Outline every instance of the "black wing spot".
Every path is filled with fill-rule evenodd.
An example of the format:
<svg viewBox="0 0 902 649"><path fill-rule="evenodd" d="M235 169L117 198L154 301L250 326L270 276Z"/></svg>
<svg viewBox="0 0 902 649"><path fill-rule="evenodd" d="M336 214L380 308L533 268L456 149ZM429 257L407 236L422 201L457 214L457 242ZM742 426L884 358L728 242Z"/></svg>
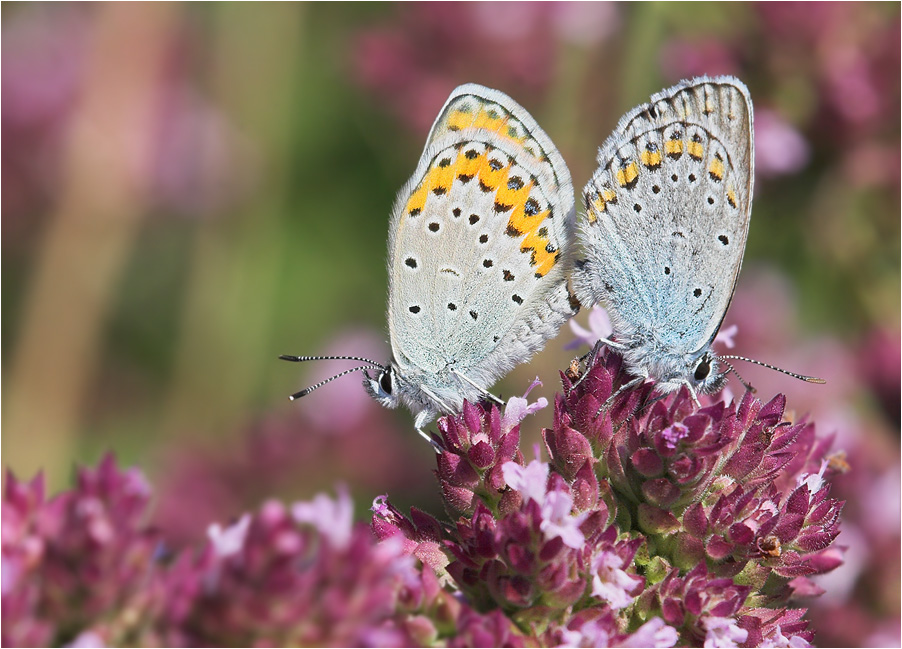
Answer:
<svg viewBox="0 0 902 649"><path fill-rule="evenodd" d="M438 232L440 228L440 226L438 222L430 222L428 226L429 230L433 232Z"/></svg>
<svg viewBox="0 0 902 649"><path fill-rule="evenodd" d="M490 259L486 259L482 261L484 268L489 268L493 266L493 261Z"/></svg>
<svg viewBox="0 0 902 649"><path fill-rule="evenodd" d="M468 312L474 321L477 319L478 315L476 311L471 310L471 311Z"/></svg>
<svg viewBox="0 0 902 649"><path fill-rule="evenodd" d="M417 263L415 259L411 257L408 257L405 261L405 263L408 267L413 268L417 268Z"/></svg>
<svg viewBox="0 0 902 649"><path fill-rule="evenodd" d="M512 294L512 300L519 305L523 303L523 298L516 294Z"/></svg>
<svg viewBox="0 0 902 649"><path fill-rule="evenodd" d="M524 185L522 178L518 176L514 176L509 179L507 185L508 189L513 190L517 190L521 189Z"/></svg>
<svg viewBox="0 0 902 649"><path fill-rule="evenodd" d="M438 167L443 168L450 166L451 162L451 158L444 158L438 163Z"/></svg>
<svg viewBox="0 0 902 649"><path fill-rule="evenodd" d="M469 217L469 224L474 225L479 221L480 217L479 216L475 214L471 214Z"/></svg>
<svg viewBox="0 0 902 649"><path fill-rule="evenodd" d="M557 252L557 248L551 243L548 243L545 248L546 252L552 254L556 252Z"/></svg>
<svg viewBox="0 0 902 649"><path fill-rule="evenodd" d="M457 178L461 183L465 184L469 182L475 176L472 174L458 174Z"/></svg>
<svg viewBox="0 0 902 649"><path fill-rule="evenodd" d="M673 182L677 182L678 180L678 176L677 174L673 174L671 177L671 179Z"/></svg>
<svg viewBox="0 0 902 649"><path fill-rule="evenodd" d="M700 297L702 293L702 291L700 288L696 288L693 293L695 297Z"/></svg>
<svg viewBox="0 0 902 649"><path fill-rule="evenodd" d="M547 228L548 227L542 226L537 232L538 235L543 238L547 238L549 235Z"/></svg>
<svg viewBox="0 0 902 649"><path fill-rule="evenodd" d="M660 186L656 185L653 185L652 189L653 193L657 194L660 193L661 189Z"/></svg>
<svg viewBox="0 0 902 649"><path fill-rule="evenodd" d="M718 238L721 243L725 246L729 244L729 240L727 236L725 235L719 235Z"/></svg>
<svg viewBox="0 0 902 649"><path fill-rule="evenodd" d="M474 149L469 149L469 150L464 153L466 154L464 154L467 159L472 160L478 157L478 152Z"/></svg>
<svg viewBox="0 0 902 649"><path fill-rule="evenodd" d="M496 171L502 169L504 165L503 164L502 162L494 158L489 162L489 165L491 169Z"/></svg>
<svg viewBox="0 0 902 649"><path fill-rule="evenodd" d="M515 277L509 270L503 270L503 277L504 281L512 281L516 278Z"/></svg>
<svg viewBox="0 0 902 649"><path fill-rule="evenodd" d="M409 311L414 314L415 314L419 313L421 309L420 308L420 307L415 305L409 307Z"/></svg>
<svg viewBox="0 0 902 649"><path fill-rule="evenodd" d="M528 216L534 216L539 213L540 207L539 203L533 198L529 198L526 202L524 208L524 213Z"/></svg>
<svg viewBox="0 0 902 649"><path fill-rule="evenodd" d="M459 217L461 213L461 209L458 207L457 207L452 210L453 217Z"/></svg>
<svg viewBox="0 0 902 649"><path fill-rule="evenodd" d="M665 266L664 269L664 273L665 275L669 275L671 273L671 269L670 268Z"/></svg>
<svg viewBox="0 0 902 649"><path fill-rule="evenodd" d="M709 196L707 199L708 204L713 205L715 201L713 197Z"/></svg>
<svg viewBox="0 0 902 649"><path fill-rule="evenodd" d="M414 208L409 211L409 216L414 217L420 214L421 210L421 208Z"/></svg>
<svg viewBox="0 0 902 649"><path fill-rule="evenodd" d="M488 241L488 235L486 234L482 234L479 238L479 242L483 244L487 243Z"/></svg>
<svg viewBox="0 0 902 649"><path fill-rule="evenodd" d="M493 342L497 343L500 339L500 337L496 335L494 335L493 338Z"/></svg>
<svg viewBox="0 0 902 649"><path fill-rule="evenodd" d="M634 204L633 208L636 213L640 213L642 209L641 205L639 203L635 203L637 204Z"/></svg>
<svg viewBox="0 0 902 649"><path fill-rule="evenodd" d="M449 311L454 311L457 309L457 305L453 303L448 303L447 307Z"/></svg>
<svg viewBox="0 0 902 649"><path fill-rule="evenodd" d="M440 186L436 186L432 191L434 195L439 196L443 195L447 192L447 188Z"/></svg>
<svg viewBox="0 0 902 649"><path fill-rule="evenodd" d="M695 182L697 178L696 178L695 174L690 174L688 177L689 182Z"/></svg>
<svg viewBox="0 0 902 649"><path fill-rule="evenodd" d="M496 213L504 213L509 211L514 207L511 205L503 204L496 200L494 204L493 208Z"/></svg>

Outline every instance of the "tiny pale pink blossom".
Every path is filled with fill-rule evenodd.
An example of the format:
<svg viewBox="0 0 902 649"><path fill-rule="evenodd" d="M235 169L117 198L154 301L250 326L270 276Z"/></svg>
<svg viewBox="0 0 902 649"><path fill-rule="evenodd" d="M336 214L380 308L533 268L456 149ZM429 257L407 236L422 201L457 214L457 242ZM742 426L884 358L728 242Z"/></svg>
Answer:
<svg viewBox="0 0 902 649"><path fill-rule="evenodd" d="M610 635L607 629L596 620L583 624L578 630L565 629L561 634L561 643L557 646L563 648L606 647L610 646Z"/></svg>
<svg viewBox="0 0 902 649"><path fill-rule="evenodd" d="M502 472L505 482L513 489L517 490L526 498L530 498L541 505L545 500L549 470L549 464L534 460L524 467L512 461L506 462L502 467Z"/></svg>
<svg viewBox="0 0 902 649"><path fill-rule="evenodd" d="M709 648L719 647L728 648L736 647L747 639L748 632L737 625L734 619L730 618L710 616L706 616L701 619L701 625L706 631L704 647Z"/></svg>
<svg viewBox="0 0 902 649"><path fill-rule="evenodd" d="M622 647L633 648L651 647L660 648L673 647L677 642L679 638L678 632L673 627L666 625L663 619L658 617L654 617L636 630L636 631L618 645Z"/></svg>
<svg viewBox="0 0 902 649"><path fill-rule="evenodd" d="M529 387L522 397L513 397L507 402L501 422L503 431L509 431L515 426L519 424L527 415L530 415L548 406L548 402L545 397L541 397L535 402L531 404L526 400L529 394L535 387L543 385L537 377ZM489 441L487 435L485 441Z"/></svg>
<svg viewBox="0 0 902 649"><path fill-rule="evenodd" d="M801 636L793 636L787 637L782 634L781 628L777 625L773 634L763 639L758 646L772 648L806 648L813 646Z"/></svg>
<svg viewBox="0 0 902 649"><path fill-rule="evenodd" d="M340 485L337 489L338 497L334 500L325 494L317 494L312 501L295 503L292 507L292 516L298 523L308 523L313 525L338 549L346 548L350 540L353 528L353 505L346 486Z"/></svg>
<svg viewBox="0 0 902 649"><path fill-rule="evenodd" d="M238 553L243 547L251 520L250 514L244 514L239 520L225 528L217 523L211 524L207 530L207 535L216 556L222 559Z"/></svg>
<svg viewBox="0 0 902 649"><path fill-rule="evenodd" d="M603 551L593 558L593 582L592 595L598 597L609 604L612 609L618 610L631 604L635 598L629 593L636 587L636 581L622 569L623 561L619 556L612 552Z"/></svg>
<svg viewBox="0 0 902 649"><path fill-rule="evenodd" d="M797 479L797 485L800 486L805 485L811 494L815 494L824 486L825 482L823 478L824 473L828 465L826 460L822 462L820 469L817 474L802 474Z"/></svg>
<svg viewBox="0 0 902 649"><path fill-rule="evenodd" d="M579 527L590 512L585 512L574 516L570 514L573 506L573 499L569 494L557 491L547 493L542 504L542 521L540 527L547 540L560 536L565 545L574 549L580 549L585 544L585 537Z"/></svg>
<svg viewBox="0 0 902 649"><path fill-rule="evenodd" d="M738 332L738 326L734 324L728 327L721 329L716 336L714 340L714 344L721 344L728 349L733 349L735 346L734 338Z"/></svg>
<svg viewBox="0 0 902 649"><path fill-rule="evenodd" d="M576 339L565 346L565 349L573 349L583 345L594 346L599 339L608 339L613 331L609 315L605 309L601 305L596 305L590 310L588 320L589 329L586 329L577 322L575 318L571 318L568 323Z"/></svg>
<svg viewBox="0 0 902 649"><path fill-rule="evenodd" d="M73 641L64 647L75 648L94 649L103 648L107 646L104 640L100 634L93 630L87 630L81 632Z"/></svg>

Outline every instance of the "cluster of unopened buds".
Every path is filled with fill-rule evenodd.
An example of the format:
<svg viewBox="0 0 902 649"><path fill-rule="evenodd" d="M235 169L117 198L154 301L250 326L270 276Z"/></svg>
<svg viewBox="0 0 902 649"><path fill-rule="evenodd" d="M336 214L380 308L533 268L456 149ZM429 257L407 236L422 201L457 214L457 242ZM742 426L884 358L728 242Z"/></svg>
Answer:
<svg viewBox="0 0 902 649"><path fill-rule="evenodd" d="M839 531L840 502L829 497L828 477L843 466L807 420L788 421L782 395L764 404L748 393L736 402L698 406L686 391L660 397L649 384L617 392L627 380L618 355L604 352L584 371L562 373L563 389L555 398L553 426L543 432L548 461L523 459L518 428L524 417L549 404L516 396L505 406L465 404L461 414L438 420L437 474L448 518L445 522L415 508L406 516L382 496L375 500L371 525L354 524L350 499L345 492L288 507L272 502L228 527L211 525L205 547L169 553L164 539L146 525L149 489L136 472L119 470L109 458L95 470L83 470L76 488L47 502L38 479L28 484L7 478L3 510L3 643L9 645L228 644L422 646L720 646L807 647L814 637L796 600L821 592L809 577L835 569L842 557L831 545Z"/></svg>

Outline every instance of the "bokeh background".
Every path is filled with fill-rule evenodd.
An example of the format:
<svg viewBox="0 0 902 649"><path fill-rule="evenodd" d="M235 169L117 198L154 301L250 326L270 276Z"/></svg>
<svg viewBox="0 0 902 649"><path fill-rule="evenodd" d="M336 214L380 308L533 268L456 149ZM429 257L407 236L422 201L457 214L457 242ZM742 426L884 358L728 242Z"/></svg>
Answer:
<svg viewBox="0 0 902 649"><path fill-rule="evenodd" d="M429 127L452 88L470 80L499 88L529 109L564 154L578 190L593 172L595 153L623 113L663 87L697 74L736 74L748 84L755 103L757 175L752 223L742 276L726 325L738 325L734 351L828 380L816 387L750 366L740 369L765 398L784 391L798 417L808 413L847 455L851 470L836 481L834 493L848 500L840 544L846 547L846 566L819 581L826 590L811 612L820 645L898 646L900 597L900 20L898 3L684 3L166 4L4 4L2 10L2 463L23 479L42 469L55 490L67 485L75 463L94 463L106 451L147 471L156 492L156 522L181 543L196 541L212 521L228 521L269 498L303 499L343 481L351 487L362 519L372 498L388 491L393 501L440 514L431 450L414 435L410 413L383 411L366 397L355 374L292 404L287 395L351 365L280 363L278 354L345 354L387 359L385 255L388 215L394 196L416 165ZM575 338L566 325L543 353L498 384L496 394L521 394L537 374L546 382L540 393L552 399L559 369L583 350L564 349ZM548 408L525 424L528 450L552 418Z"/></svg>

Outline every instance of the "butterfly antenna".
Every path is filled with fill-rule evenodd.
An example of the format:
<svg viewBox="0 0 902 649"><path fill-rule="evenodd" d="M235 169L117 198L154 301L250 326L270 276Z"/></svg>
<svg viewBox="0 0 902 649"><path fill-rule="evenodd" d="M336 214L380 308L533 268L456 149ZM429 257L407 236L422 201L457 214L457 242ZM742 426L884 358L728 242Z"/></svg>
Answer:
<svg viewBox="0 0 902 649"><path fill-rule="evenodd" d="M368 363L369 364L374 367L383 367L383 365L372 360L365 358L353 356L306 356L280 355L278 358L282 360L294 362L300 362L326 360L350 360Z"/></svg>
<svg viewBox="0 0 902 649"><path fill-rule="evenodd" d="M360 366L360 367L349 369L302 390L293 394L288 398L291 400L295 400L307 395L326 384L334 380L354 372L370 369L368 366Z"/></svg>
<svg viewBox="0 0 902 649"><path fill-rule="evenodd" d="M798 374L763 362L740 356L732 355L718 356L722 359L733 359L745 361L777 371L786 374L795 378L801 380L811 383L819 384L823 384L827 383L824 379Z"/></svg>
<svg viewBox="0 0 902 649"><path fill-rule="evenodd" d="M745 381L732 364L723 359L725 357L718 356L717 358L722 361L737 378L747 391L754 393L758 392L751 384Z"/></svg>

